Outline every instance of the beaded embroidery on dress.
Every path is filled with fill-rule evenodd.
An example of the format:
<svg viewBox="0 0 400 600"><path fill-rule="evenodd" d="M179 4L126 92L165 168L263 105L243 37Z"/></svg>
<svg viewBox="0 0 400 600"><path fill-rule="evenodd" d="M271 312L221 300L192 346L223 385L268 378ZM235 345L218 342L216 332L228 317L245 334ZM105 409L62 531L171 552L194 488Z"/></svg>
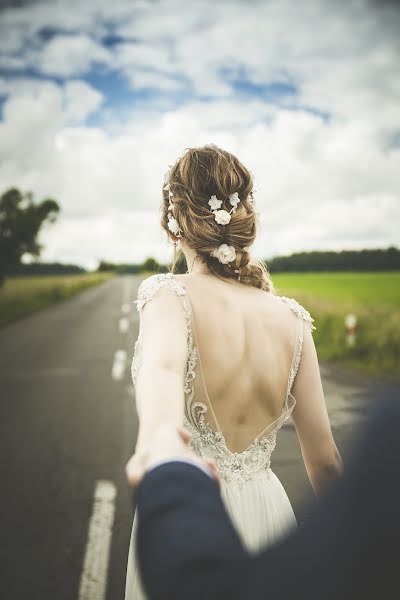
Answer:
<svg viewBox="0 0 400 600"><path fill-rule="evenodd" d="M274 542L296 523L293 511L283 486L271 469L271 456L275 448L278 430L288 421L296 403L291 391L300 363L303 343L303 322L308 320L311 329L315 329L310 313L295 300L281 295L277 298L288 305L296 318L296 336L295 347L288 377L286 395L284 399L281 414L260 433L244 450L237 452L230 451L220 428L207 393L198 349L195 322L189 297L185 286L171 273L150 276L141 283L135 303L139 312L149 302L161 288L167 287L177 295L181 301L187 326L187 361L184 376L185 413L184 425L192 435L191 446L197 454L214 460L221 480L221 494L227 510L243 541L250 550L258 550L260 546ZM134 553L134 522L129 556L125 600L137 600L145 597L141 588ZM132 379L135 386L141 363L142 340L140 332L134 348L131 370ZM196 385L200 379L204 385L205 395L196 396Z"/></svg>

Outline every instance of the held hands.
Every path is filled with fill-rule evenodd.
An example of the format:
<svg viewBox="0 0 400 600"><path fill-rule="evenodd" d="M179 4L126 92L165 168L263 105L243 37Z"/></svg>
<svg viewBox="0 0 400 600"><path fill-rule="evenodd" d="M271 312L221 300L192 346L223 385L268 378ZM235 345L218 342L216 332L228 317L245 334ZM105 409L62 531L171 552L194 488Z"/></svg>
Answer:
<svg viewBox="0 0 400 600"><path fill-rule="evenodd" d="M192 436L184 429L169 425L162 425L155 430L147 441L146 447L137 448L135 453L128 462L126 466L126 471L128 482L131 486L137 486L141 481L147 470L157 463L163 461L183 460L188 461L207 469L213 480L219 485L219 478L214 462L207 459L202 459L191 450L188 445Z"/></svg>

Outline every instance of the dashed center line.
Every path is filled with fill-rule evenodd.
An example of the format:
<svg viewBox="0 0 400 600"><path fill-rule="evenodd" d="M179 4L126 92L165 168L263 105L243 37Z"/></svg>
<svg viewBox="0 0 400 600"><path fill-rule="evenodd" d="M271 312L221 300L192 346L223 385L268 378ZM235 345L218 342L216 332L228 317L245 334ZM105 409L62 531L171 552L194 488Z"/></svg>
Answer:
<svg viewBox="0 0 400 600"><path fill-rule="evenodd" d="M115 512L115 502L117 491L113 482L105 480L98 480L95 485L93 508L89 524L87 541L83 566L81 576L78 600L104 600L106 595L108 567ZM120 349L115 352L113 362L111 374L114 380L120 380L124 377L127 361L127 354L125 350ZM126 282L124 289L124 297L121 307L121 311L123 315L128 315L131 309L130 303L125 300L129 297L130 287ZM129 320L127 316L122 316L119 320L119 332L126 333L129 329Z"/></svg>
<svg viewBox="0 0 400 600"><path fill-rule="evenodd" d="M108 566L109 561L110 549L115 510L115 501L117 493L116 488L113 482L105 480L99 480L96 484L94 495L94 500L92 514L89 523L88 535L84 561L81 576L78 600L104 600L106 591Z"/></svg>
<svg viewBox="0 0 400 600"><path fill-rule="evenodd" d="M125 333L128 331L129 327L129 319L126 317L121 317L119 320L119 330L121 333Z"/></svg>
<svg viewBox="0 0 400 600"><path fill-rule="evenodd" d="M114 355L114 360L113 362L111 375L114 380L120 380L123 378L125 371L127 360L127 352L124 350L117 350Z"/></svg>

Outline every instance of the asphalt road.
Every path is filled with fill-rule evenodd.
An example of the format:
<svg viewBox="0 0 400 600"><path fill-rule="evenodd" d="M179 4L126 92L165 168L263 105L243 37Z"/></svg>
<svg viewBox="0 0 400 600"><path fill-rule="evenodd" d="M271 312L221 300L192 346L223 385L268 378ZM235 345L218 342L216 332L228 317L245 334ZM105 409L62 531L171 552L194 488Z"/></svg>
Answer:
<svg viewBox="0 0 400 600"><path fill-rule="evenodd" d="M104 555L106 600L121 600L124 596L126 562L132 518L129 490L126 485L124 467L132 451L137 433L137 422L130 372L130 364L138 329L138 316L134 305L139 279L133 276L122 276L0 330L0 400L1 534L1 563L0 597L9 600L76 600L98 598L93 594L81 587L89 546L96 549L93 540L97 530L111 528L110 556ZM398 388L383 382L372 382L348 372L321 365L325 393L338 447L345 454L352 444L372 402L381 397L398 393ZM299 518L310 491L293 428L289 425L282 430L272 467L285 485ZM105 498L94 501L96 484L106 481ZM115 494L115 512L112 517L107 507L114 506L109 496ZM107 547L107 539L98 539L99 548Z"/></svg>

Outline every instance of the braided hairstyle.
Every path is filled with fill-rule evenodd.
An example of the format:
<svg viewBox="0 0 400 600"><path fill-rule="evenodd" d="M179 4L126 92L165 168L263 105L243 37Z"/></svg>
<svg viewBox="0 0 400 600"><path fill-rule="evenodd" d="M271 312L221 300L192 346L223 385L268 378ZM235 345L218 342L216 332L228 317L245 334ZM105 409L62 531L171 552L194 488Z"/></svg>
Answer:
<svg viewBox="0 0 400 600"><path fill-rule="evenodd" d="M209 144L202 147L186 149L184 153L171 168L169 172L167 185L163 187L163 194L161 210L161 225L166 232L171 235L168 225L171 216L175 219L180 229L181 236L207 266L210 272L218 277L238 279L243 283L275 293L273 284L264 263L252 258L249 252L249 246L255 241L257 225L257 215L254 209L253 188L253 178L251 172L232 154L213 144ZM237 192L240 200L227 225L221 225L217 223L208 203L211 196L216 195L222 202L221 209L229 211L232 207L229 202L229 196ZM235 247L235 260L226 264L222 263L211 253L222 244Z"/></svg>

